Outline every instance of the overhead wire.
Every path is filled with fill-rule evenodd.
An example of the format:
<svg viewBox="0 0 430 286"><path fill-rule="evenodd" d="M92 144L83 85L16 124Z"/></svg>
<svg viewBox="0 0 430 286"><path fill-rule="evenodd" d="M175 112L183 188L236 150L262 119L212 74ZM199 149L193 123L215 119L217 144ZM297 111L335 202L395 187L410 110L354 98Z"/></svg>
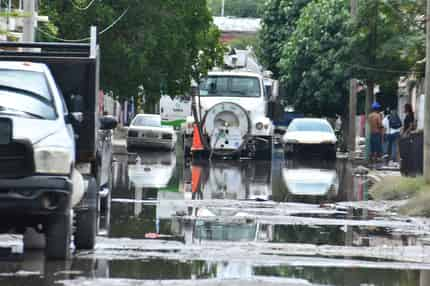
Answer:
<svg viewBox="0 0 430 286"><path fill-rule="evenodd" d="M88 5L84 7L80 7L80 6L76 4L74 0L70 0L74 8L76 8L78 10L83 11L87 10L94 4L95 0L91 0L89 4L86 4Z"/></svg>
<svg viewBox="0 0 430 286"><path fill-rule="evenodd" d="M37 27L36 26L36 30L49 37L55 40L61 41L64 42L68 42L75 43L87 41L91 39L91 37L86 37L78 39L66 39L55 36L48 32ZM103 34L111 29L126 15L129 9L129 7L128 6L118 18L113 21L113 22L98 33L99 36L103 35Z"/></svg>
<svg viewBox="0 0 430 286"><path fill-rule="evenodd" d="M362 65L358 64L355 64L350 66L352 68L356 68L358 69L372 71L389 73L400 74L416 74L423 73L417 70L398 70L382 68L367 66Z"/></svg>

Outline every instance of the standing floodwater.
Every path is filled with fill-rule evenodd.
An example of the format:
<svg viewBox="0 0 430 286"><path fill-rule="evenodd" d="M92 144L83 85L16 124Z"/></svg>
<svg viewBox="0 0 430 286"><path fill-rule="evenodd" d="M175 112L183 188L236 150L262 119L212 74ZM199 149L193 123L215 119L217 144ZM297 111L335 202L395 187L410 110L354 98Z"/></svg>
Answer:
<svg viewBox="0 0 430 286"><path fill-rule="evenodd" d="M64 263L46 262L42 252L36 251L28 252L23 256L15 255L0 263L0 285L138 285L261 285L332 285L339 286L384 285L417 286L429 285L430 261L420 254L427 251L420 239L429 232L428 226L404 219L392 217L381 209L352 207L354 201L368 200L370 180L365 176L354 176L351 164L343 160L332 162L317 160L298 161L285 159L282 150L276 150L272 161L241 160L237 161L184 162L181 155L162 151L147 151L127 156L118 156L114 164L114 188L109 216L102 221L103 235L98 237L96 251L76 252L71 260Z"/></svg>

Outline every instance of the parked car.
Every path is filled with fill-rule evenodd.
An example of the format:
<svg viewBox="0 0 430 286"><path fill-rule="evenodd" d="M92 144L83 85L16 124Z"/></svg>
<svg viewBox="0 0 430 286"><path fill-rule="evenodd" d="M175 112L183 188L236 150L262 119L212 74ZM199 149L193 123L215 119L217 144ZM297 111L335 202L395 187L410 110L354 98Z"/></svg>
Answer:
<svg viewBox="0 0 430 286"><path fill-rule="evenodd" d="M161 118L160 115L152 114L138 114L132 121L129 127L127 137L127 148L129 149L134 147L137 148L157 148L173 150L175 146L177 137L173 127L171 126L162 126Z"/></svg>
<svg viewBox="0 0 430 286"><path fill-rule="evenodd" d="M320 155L327 159L336 159L336 149L337 139L333 129L327 120L314 118L295 118L290 124L282 139L286 156L297 156Z"/></svg>

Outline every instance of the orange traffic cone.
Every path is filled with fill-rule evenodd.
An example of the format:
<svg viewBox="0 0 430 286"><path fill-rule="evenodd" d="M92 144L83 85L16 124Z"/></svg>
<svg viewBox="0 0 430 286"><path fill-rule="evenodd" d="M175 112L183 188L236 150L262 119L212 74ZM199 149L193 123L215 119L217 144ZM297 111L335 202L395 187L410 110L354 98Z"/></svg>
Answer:
<svg viewBox="0 0 430 286"><path fill-rule="evenodd" d="M202 171L200 167L196 166L192 166L192 171L191 169L192 175L192 193L195 193L199 191L200 189L200 185L201 173Z"/></svg>
<svg viewBox="0 0 430 286"><path fill-rule="evenodd" d="M201 141L199 130L199 129L197 125L198 124L194 124L193 141L191 149L193 151L199 151L204 150L204 147Z"/></svg>

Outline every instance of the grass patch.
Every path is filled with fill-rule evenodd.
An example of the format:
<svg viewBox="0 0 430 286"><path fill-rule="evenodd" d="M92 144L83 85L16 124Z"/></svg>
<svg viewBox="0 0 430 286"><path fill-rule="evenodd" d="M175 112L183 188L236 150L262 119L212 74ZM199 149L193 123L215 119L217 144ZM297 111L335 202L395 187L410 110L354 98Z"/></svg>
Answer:
<svg viewBox="0 0 430 286"><path fill-rule="evenodd" d="M413 197L403 206L399 209L399 213L409 216L415 216L430 217L430 185L426 185L422 187L421 188L417 194Z"/></svg>
<svg viewBox="0 0 430 286"><path fill-rule="evenodd" d="M419 216L430 217L430 185L426 185L423 177L412 178L406 177L390 176L384 178L373 186L370 191L372 197L376 200L401 200L408 199L408 202L398 210L400 214L411 216Z"/></svg>
<svg viewBox="0 0 430 286"><path fill-rule="evenodd" d="M387 176L377 183L371 188L370 192L372 196L375 200L397 200L408 199L412 197L418 193L425 186L425 182L423 177L412 178L408 177L392 176Z"/></svg>

